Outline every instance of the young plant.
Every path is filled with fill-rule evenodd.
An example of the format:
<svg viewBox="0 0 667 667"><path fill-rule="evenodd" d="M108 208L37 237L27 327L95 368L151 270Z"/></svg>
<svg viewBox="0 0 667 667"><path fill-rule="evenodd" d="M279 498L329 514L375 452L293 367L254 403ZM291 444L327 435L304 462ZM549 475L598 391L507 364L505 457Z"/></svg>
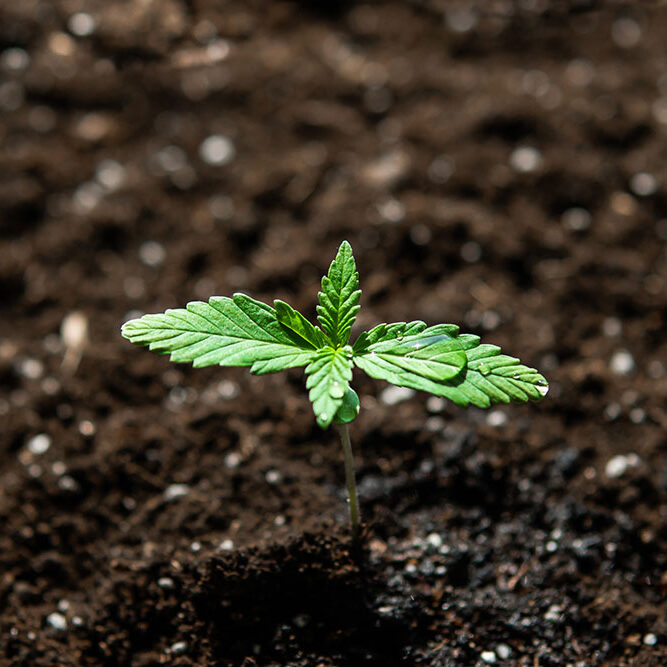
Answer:
<svg viewBox="0 0 667 667"><path fill-rule="evenodd" d="M122 326L122 335L133 343L146 346L155 353L168 354L173 362L191 362L195 368L215 365L249 367L252 373L261 375L304 365L307 378L306 385L317 423L325 430L332 424L338 425L343 448L352 530L357 536L360 523L352 454L348 426L359 413L359 399L350 385L354 366L374 377L404 387L425 391L450 400L458 406L486 408L495 403L538 401L548 393L547 381L539 372L520 363L518 359L502 354L499 347L480 343L479 336L459 333L459 327L452 324L427 325L421 321L380 324L360 334L353 345L349 344L350 332L358 312L361 293L355 262L350 244L344 240L322 283L322 290L318 295L317 317L319 326L313 324L284 301L276 300L272 307L240 293L227 297L211 297L207 303L199 301L189 302L185 309L169 309L160 314L151 314L129 321Z"/></svg>

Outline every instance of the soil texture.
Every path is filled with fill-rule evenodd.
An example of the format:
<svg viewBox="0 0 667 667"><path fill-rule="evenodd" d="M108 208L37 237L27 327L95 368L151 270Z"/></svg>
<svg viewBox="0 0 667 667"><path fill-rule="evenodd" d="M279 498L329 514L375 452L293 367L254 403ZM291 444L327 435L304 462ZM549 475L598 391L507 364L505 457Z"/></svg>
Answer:
<svg viewBox="0 0 667 667"><path fill-rule="evenodd" d="M0 659L2 665L201 665L323 667L418 665L666 665L667 661L667 80L665 3L505 1L306 2L220 0L3 0L0 4ZM258 378L240 369L191 369L132 346L119 336L120 325L130 317L240 290L266 302L280 297L312 317L320 278L344 237L354 246L364 292L354 333L383 321L454 322L541 370L550 379L551 393L541 404L465 411L422 394L405 395L359 374L355 379L363 410L351 428L365 529L361 545L353 545L348 532L342 452L335 433L316 427L299 370Z"/></svg>

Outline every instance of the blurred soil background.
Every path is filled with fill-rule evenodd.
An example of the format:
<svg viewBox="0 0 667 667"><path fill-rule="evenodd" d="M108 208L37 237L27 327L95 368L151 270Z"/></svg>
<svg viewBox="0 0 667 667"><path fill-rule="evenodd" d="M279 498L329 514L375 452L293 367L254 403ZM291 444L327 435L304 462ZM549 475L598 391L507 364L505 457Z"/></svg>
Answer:
<svg viewBox="0 0 667 667"><path fill-rule="evenodd" d="M667 663L667 529L667 8L661 3L510 1L303 2L227 0L1 0L0 7L0 662L4 665L484 665L661 665ZM355 249L364 293L357 331L381 321L455 322L543 371L552 384L548 399L537 405L466 411L362 377L356 382L364 409L352 428L367 535L362 555L350 548L341 455L336 435L315 426L300 370L257 379L238 369L192 370L130 346L118 333L129 317L240 290L266 301L281 297L313 316L318 280L344 237Z"/></svg>

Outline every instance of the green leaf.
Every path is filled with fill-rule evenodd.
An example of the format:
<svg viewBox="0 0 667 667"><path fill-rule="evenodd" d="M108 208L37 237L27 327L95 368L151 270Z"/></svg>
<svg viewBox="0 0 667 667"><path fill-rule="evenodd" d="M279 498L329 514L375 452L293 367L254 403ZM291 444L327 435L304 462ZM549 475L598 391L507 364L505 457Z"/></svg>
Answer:
<svg viewBox="0 0 667 667"><path fill-rule="evenodd" d="M453 325L439 325L427 328L420 321L407 324L401 323L386 326L388 330L372 337L377 341L367 345L361 354L355 354L354 363L373 377L386 380L397 385L435 393L439 387L440 383L458 378L465 371L468 361L461 345L455 337L459 329Z"/></svg>
<svg viewBox="0 0 667 667"><path fill-rule="evenodd" d="M367 350L369 346L375 343L394 339L398 339L399 336L407 336L416 335L428 327L423 321L413 321L408 323L404 322L400 322L388 324L383 323L378 325L369 331L361 333L354 344L353 349L355 353L360 354Z"/></svg>
<svg viewBox="0 0 667 667"><path fill-rule="evenodd" d="M393 325L387 325L387 331L373 334L377 342L359 346L362 352L355 355L354 363L373 377L386 380L397 385L425 391L447 398L459 406L474 405L484 409L495 403L523 402L541 400L548 392L548 385L544 377L536 370L521 364L518 359L502 354L499 347L487 344L481 345L479 337L471 334L458 335L458 328L454 325L439 325L422 330L415 336L404 336L399 332L400 326L393 330L393 341L388 331ZM433 368L430 364L426 373L422 364L415 366L414 357L428 362L443 361L450 364L451 377L439 376L431 372ZM460 361L460 354L464 354L465 360L459 371L455 373L455 364ZM417 354L406 351L417 345L421 346ZM410 361L402 363L397 357L403 353ZM419 322L410 323L418 327Z"/></svg>
<svg viewBox="0 0 667 667"><path fill-rule="evenodd" d="M279 323L288 329L301 339L304 344L314 349L318 349L324 346L326 343L324 336L319 328L314 326L300 313L294 309L288 304L279 300L275 300L274 305L277 319Z"/></svg>
<svg viewBox="0 0 667 667"><path fill-rule="evenodd" d="M507 355L501 354L501 348L495 345L481 344L479 337L472 335L462 335L459 339L466 351L468 366L464 381L452 387L447 387L447 393L441 394L461 406L466 407L471 404L485 409L494 403L522 403L542 400L548 392L549 387L547 381L537 370L522 364L519 359Z"/></svg>
<svg viewBox="0 0 667 667"><path fill-rule="evenodd" d="M341 404L338 409L333 420L335 424L345 424L350 423L355 420L359 413L360 409L360 402L357 393L352 389L348 387Z"/></svg>
<svg viewBox="0 0 667 667"><path fill-rule="evenodd" d="M352 349L348 346L344 348L327 347L316 352L312 362L306 367L305 371L308 377L306 384L317 422L322 428L326 428L330 425L343 401L352 378Z"/></svg>
<svg viewBox="0 0 667 667"><path fill-rule="evenodd" d="M322 280L322 291L318 293L319 306L317 306L318 320L323 330L333 347L342 347L348 343L350 331L360 307L359 303L361 292L358 288L359 281L351 246L347 241L342 241L336 257L331 264L327 275Z"/></svg>
<svg viewBox="0 0 667 667"><path fill-rule="evenodd" d="M194 367L203 367L212 365L249 367L253 373L268 373L311 363L315 352L312 345L280 323L273 308L242 294L234 294L232 298L224 297L211 297L208 303L198 301L188 303L185 309L169 309L163 313L145 315L124 324L121 330L122 335L133 343L148 346L150 350L163 354L168 354L173 362L192 362Z"/></svg>

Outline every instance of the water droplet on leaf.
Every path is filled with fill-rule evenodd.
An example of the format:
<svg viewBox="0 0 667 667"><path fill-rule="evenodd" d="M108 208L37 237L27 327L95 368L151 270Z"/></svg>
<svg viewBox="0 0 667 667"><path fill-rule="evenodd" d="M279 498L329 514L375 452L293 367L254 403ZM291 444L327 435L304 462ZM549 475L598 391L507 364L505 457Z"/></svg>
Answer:
<svg viewBox="0 0 667 667"><path fill-rule="evenodd" d="M329 389L329 395L333 398L342 398L345 393L345 388L338 382L334 382Z"/></svg>
<svg viewBox="0 0 667 667"><path fill-rule="evenodd" d="M548 385L547 387L545 383L539 383L537 387L538 392L539 392L542 397L546 396L549 390Z"/></svg>
<svg viewBox="0 0 667 667"><path fill-rule="evenodd" d="M489 375L491 373L491 369L485 364L481 363L480 365L479 363L478 369L481 374L485 376Z"/></svg>

